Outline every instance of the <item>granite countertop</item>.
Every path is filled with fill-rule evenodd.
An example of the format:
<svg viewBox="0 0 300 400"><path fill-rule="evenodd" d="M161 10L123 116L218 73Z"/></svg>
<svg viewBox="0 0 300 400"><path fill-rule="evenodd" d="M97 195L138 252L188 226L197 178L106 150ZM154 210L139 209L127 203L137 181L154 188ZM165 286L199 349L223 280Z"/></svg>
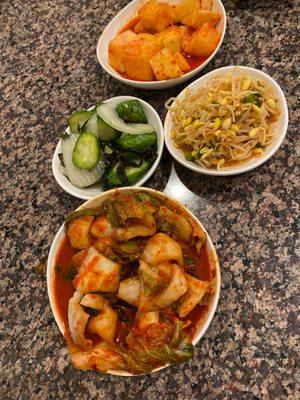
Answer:
<svg viewBox="0 0 300 400"><path fill-rule="evenodd" d="M0 286L1 290L0 395L1 399L180 399L184 400L295 399L300 396L297 384L297 354L299 350L299 329L296 320L299 303L299 262L296 252L299 229L299 176L296 164L299 147L297 124L299 100L297 44L300 39L297 24L296 1L224 1L228 17L228 27L224 42L218 55L202 73L221 66L240 64L259 68L273 76L284 90L289 105L290 119L287 137L277 153L267 163L253 171L240 176L219 178L198 175L173 162L166 149L158 169L147 185L167 192L185 203L203 222L216 245L222 269L222 285L219 305L211 326L196 348L195 358L184 365L173 366L150 376L123 378L76 370L69 364L66 346L52 315L47 295L45 274L38 273L36 266L47 254L54 236L69 211L82 203L61 190L52 176L51 161L58 135L65 127L70 111L89 106L100 100L117 95L133 95L143 98L157 109L163 120L165 115L164 102L181 91L184 86L158 92L140 91L118 83L101 70L95 55L96 41L107 23L129 1L69 0L2 0L0 4L0 29L1 221L1 255Z"/></svg>

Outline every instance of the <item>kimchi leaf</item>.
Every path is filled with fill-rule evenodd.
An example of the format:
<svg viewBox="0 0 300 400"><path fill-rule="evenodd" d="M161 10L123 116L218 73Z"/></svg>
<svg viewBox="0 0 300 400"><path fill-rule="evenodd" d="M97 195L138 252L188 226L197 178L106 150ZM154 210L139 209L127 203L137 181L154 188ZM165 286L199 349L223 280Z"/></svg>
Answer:
<svg viewBox="0 0 300 400"><path fill-rule="evenodd" d="M85 215L96 216L100 215L102 212L101 208L86 208L88 209L84 209L71 212L68 216L66 222L66 226L73 220L77 218Z"/></svg>
<svg viewBox="0 0 300 400"><path fill-rule="evenodd" d="M139 201L142 202L149 202L153 205L157 207L158 207L162 204L162 200L158 199L158 198L151 195L147 193L143 192L139 192L135 194L135 198Z"/></svg>
<svg viewBox="0 0 300 400"><path fill-rule="evenodd" d="M119 227L123 225L125 221L124 220L116 210L114 206L112 201L108 200L105 200L103 204L103 208L107 214L108 219L110 223L113 227Z"/></svg>
<svg viewBox="0 0 300 400"><path fill-rule="evenodd" d="M180 363L185 361L192 357L194 352L194 348L188 336L182 332L182 322L178 321L176 325L159 322L159 323L151 325L148 331L142 330L131 331L127 337L126 340L128 347L118 347L118 351L127 362L129 371L137 373L145 373L150 372L155 368L170 363Z"/></svg>

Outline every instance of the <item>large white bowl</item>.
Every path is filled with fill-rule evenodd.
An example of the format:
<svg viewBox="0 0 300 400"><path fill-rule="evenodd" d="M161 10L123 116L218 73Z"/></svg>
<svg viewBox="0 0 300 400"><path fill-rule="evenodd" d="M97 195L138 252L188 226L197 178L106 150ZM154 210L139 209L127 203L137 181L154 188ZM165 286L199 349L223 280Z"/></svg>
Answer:
<svg viewBox="0 0 300 400"><path fill-rule="evenodd" d="M146 173L140 180L136 182L133 186L142 186L150 177L153 174L159 163L163 152L164 139L163 138L163 127L159 116L155 110L151 105L144 101L131 96L119 96L105 101L109 103L112 100L119 99L120 102L128 100L136 99L140 101L145 111L148 121L153 127L157 134L157 157L151 168ZM60 161L58 155L61 151L61 144L59 140L55 150L52 161L52 169L55 179L62 189L73 196L81 199L88 200L104 191L100 183L84 188L79 188L73 185L72 184L67 177L62 174L59 169L60 165ZM70 133L69 127L66 132Z"/></svg>
<svg viewBox="0 0 300 400"><path fill-rule="evenodd" d="M149 193L157 196L161 198L170 200L183 210L188 216L206 232L207 236L207 243L211 267L215 269L215 276L212 282L214 293L207 312L202 322L199 326L192 341L194 345L196 345L209 327L215 312L218 303L221 283L220 268L215 248L212 241L204 227L198 219L184 206L176 200L169 196L153 189L143 187L139 188L122 187L124 188L113 189L103 193L83 203L78 209L81 209L93 207L99 207L107 199L116 192L121 193L130 193L142 190ZM55 298L54 287L54 283L56 260L58 252L66 236L65 227L66 226L62 225L56 235L52 243L49 254L47 264L47 284L48 294L52 311L56 322L63 335L65 335L67 328L64 323L59 314ZM107 372L113 375L128 376L132 376L134 375L126 371L114 371L112 370ZM168 365L154 369L152 372L155 372L168 366Z"/></svg>
<svg viewBox="0 0 300 400"><path fill-rule="evenodd" d="M139 81L126 78L119 74L115 69L111 67L108 61L108 50L109 42L115 37L122 27L134 17L137 16L137 11L149 0L133 0L114 17L104 30L99 39L96 50L98 60L103 69L114 78L125 84L143 89L162 89L178 85L190 79L199 73L216 55L223 41L226 28L226 15L224 7L221 0L213 0L212 7L213 11L216 11L222 14L221 19L216 28L221 34L221 38L216 49L210 57L200 66L180 77L168 80L154 81ZM179 0L165 0L170 4L175 4L179 2Z"/></svg>
<svg viewBox="0 0 300 400"><path fill-rule="evenodd" d="M217 76L225 75L229 72L233 71L234 68L238 68L249 75L250 77L266 81L272 89L278 99L281 113L279 118L274 125L275 138L271 144L267 147L262 156L249 159L234 166L223 168L220 170L206 168L198 165L185 159L183 151L176 147L172 138L171 137L171 133L173 125L172 118L170 112L167 113L164 125L165 141L167 147L172 156L181 164L190 169L197 172L208 175L223 176L240 174L246 172L255 168L267 161L278 149L283 141L287 131L288 123L288 110L285 97L281 89L274 79L265 73L259 70L253 68L241 66L229 66L214 70L199 78L184 89L176 98L180 100L185 97L186 90L190 90L192 92L196 92L202 87L204 87L209 80Z"/></svg>

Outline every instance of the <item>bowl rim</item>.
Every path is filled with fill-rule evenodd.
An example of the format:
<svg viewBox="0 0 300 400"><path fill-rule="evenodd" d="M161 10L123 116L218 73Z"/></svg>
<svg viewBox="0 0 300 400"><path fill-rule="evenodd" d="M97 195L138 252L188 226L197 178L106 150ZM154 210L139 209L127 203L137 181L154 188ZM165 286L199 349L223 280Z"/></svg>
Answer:
<svg viewBox="0 0 300 400"><path fill-rule="evenodd" d="M115 193L126 192L134 192L142 190L152 194L167 198L172 202L179 205L195 223L201 227L207 236L207 242L210 255L210 259L216 272L214 279L215 284L214 288L215 290L213 300L209 303L209 308L205 316L203 323L199 325L197 333L194 336L192 340L193 345L196 345L204 335L208 328L215 314L219 300L221 285L221 274L219 261L215 247L206 229L200 221L185 205L169 195L154 189L145 187L122 187L104 192L82 203L76 210L84 208L97 199L103 197L109 197ZM64 323L60 318L55 301L54 286L54 272L56 256L60 246L63 240L66 236L65 229L65 221L60 227L53 239L49 252L47 263L46 279L47 281L47 291L51 309L53 315L58 328L64 337L65 327ZM132 374L127 371L109 370L106 373L119 376L138 376L144 374ZM151 371L150 374L166 368L172 364L167 364Z"/></svg>
<svg viewBox="0 0 300 400"><path fill-rule="evenodd" d="M107 67L104 60L108 59L108 54L100 51L103 48L106 34L108 33L118 18L120 13L124 13L129 10L134 4L139 2L141 0L132 0L127 6L120 10L106 26L99 38L96 48L96 56L101 66L109 75L123 83L129 85L134 85L141 88L147 89L157 89L163 86L163 88L179 85L185 81L190 79L207 66L217 54L223 42L225 36L227 25L227 17L225 8L222 0L212 0L216 2L220 8L220 11L222 15L224 25L219 42L213 53L206 59L204 63L179 77L166 80L157 80L147 81L135 80L124 77L111 67Z"/></svg>
<svg viewBox="0 0 300 400"><path fill-rule="evenodd" d="M133 100L133 99L138 100L144 105L148 108L156 122L158 129L155 129L158 137L157 156L154 162L151 167L141 179L135 183L132 187L137 187L141 186L152 176L156 169L161 159L163 153L164 143L164 130L161 118L160 119L159 115L152 105L144 100L134 96L129 96L126 95L122 96L116 96L106 100L103 102L108 102L112 100L120 99L120 101ZM51 164L53 176L58 184L64 191L73 196L80 199L84 200L88 200L96 196L94 195L86 195L81 193L86 189L91 187L83 188L78 188L69 181L66 185L64 177L57 166L58 155L61 151L61 144L59 139L54 151ZM103 190L98 194L105 192L99 184L99 190ZM86 110L90 110L95 106L91 106ZM69 128L68 125L65 131L69 132Z"/></svg>
<svg viewBox="0 0 300 400"><path fill-rule="evenodd" d="M211 170L186 160L182 157L181 150L176 149L170 136L170 130L172 122L172 119L169 111L167 112L164 123L164 134L166 147L172 156L182 165L189 169L202 174L213 176L228 176L242 174L258 167L270 159L277 151L281 145L285 137L287 132L289 116L287 104L285 96L281 88L274 78L262 71L252 67L237 65L231 65L215 69L200 77L184 88L176 97L176 99L183 97L187 89L201 88L200 82L207 79L208 77L228 72L236 68L240 68L241 70L259 75L265 79L270 85L272 87L276 89L276 94L279 98L282 104L282 108L280 118L283 118L283 128L277 135L277 140L269 145L270 150L268 154L264 154L263 156L253 160L247 165L242 164L239 166L229 168L226 170Z"/></svg>

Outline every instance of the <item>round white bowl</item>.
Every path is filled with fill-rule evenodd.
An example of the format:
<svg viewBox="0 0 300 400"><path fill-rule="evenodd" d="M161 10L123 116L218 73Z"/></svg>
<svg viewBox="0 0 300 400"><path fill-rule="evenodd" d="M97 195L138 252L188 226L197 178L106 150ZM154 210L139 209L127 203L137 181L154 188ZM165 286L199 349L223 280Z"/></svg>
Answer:
<svg viewBox="0 0 300 400"><path fill-rule="evenodd" d="M212 320L218 304L221 283L220 268L215 248L211 239L201 222L183 205L173 198L161 192L149 188L141 187L143 188L122 187L124 188L112 189L97 196L83 203L77 210L92 207L99 207L107 199L117 191L119 193L130 193L142 190L163 199L168 199L184 210L185 213L198 225L207 233L207 243L209 254L210 264L215 271L215 276L212 282L214 293L207 312L202 322L199 326L192 341L195 346L202 337L208 328ZM57 254L66 236L64 223L58 231L52 243L49 254L47 264L47 284L48 294L52 311L56 322L63 335L64 335L67 329L59 314L55 298L54 288L55 268ZM109 370L108 373L113 375L126 376L133 376L135 375L125 371ZM169 364L155 369L151 372L156 372L169 366Z"/></svg>
<svg viewBox="0 0 300 400"><path fill-rule="evenodd" d="M126 78L119 74L115 69L111 67L108 61L108 49L109 43L117 34L130 20L136 16L138 11L148 0L133 0L114 17L104 30L99 39L96 50L98 60L103 69L114 78L127 85L147 90L169 88L180 84L190 79L199 73L216 55L223 41L226 28L226 15L224 7L221 0L213 0L212 5L212 10L221 13L222 15L221 19L216 28L221 34L221 38L216 49L208 59L200 66L180 77L168 80L154 81L139 81ZM175 4L179 2L179 0L165 0L170 4Z"/></svg>
<svg viewBox="0 0 300 400"><path fill-rule="evenodd" d="M151 105L144 101L135 97L129 96L118 96L105 101L109 103L112 100L119 99L120 102L128 100L136 99L140 101L145 111L148 121L153 127L157 134L157 158L151 167L142 178L132 186L142 186L150 177L153 174L159 163L163 152L164 139L163 138L163 127L159 116L155 110ZM85 188L79 188L73 185L72 184L67 177L62 174L59 169L60 165L60 161L58 155L61 151L61 144L59 140L55 150L52 161L52 169L55 179L62 189L71 195L80 199L87 200L103 192L102 184L95 184ZM69 127L65 132L70 133Z"/></svg>
<svg viewBox="0 0 300 400"><path fill-rule="evenodd" d="M251 170L266 162L278 149L283 141L287 131L288 123L288 110L285 97L281 89L274 79L265 73L259 70L253 68L241 66L229 66L214 70L199 78L184 89L176 98L180 100L184 98L186 90L189 90L195 92L205 85L211 79L217 76L224 75L236 68L240 69L251 77L266 81L270 86L278 99L281 113L279 118L273 126L274 128L275 136L273 142L268 146L266 148L263 155L259 157L249 159L235 166L224 168L220 170L205 168L185 159L183 151L176 147L171 137L171 133L173 124L170 112L167 113L164 125L165 141L167 147L172 156L182 165L196 172L208 175L221 176L234 175L243 173Z"/></svg>

